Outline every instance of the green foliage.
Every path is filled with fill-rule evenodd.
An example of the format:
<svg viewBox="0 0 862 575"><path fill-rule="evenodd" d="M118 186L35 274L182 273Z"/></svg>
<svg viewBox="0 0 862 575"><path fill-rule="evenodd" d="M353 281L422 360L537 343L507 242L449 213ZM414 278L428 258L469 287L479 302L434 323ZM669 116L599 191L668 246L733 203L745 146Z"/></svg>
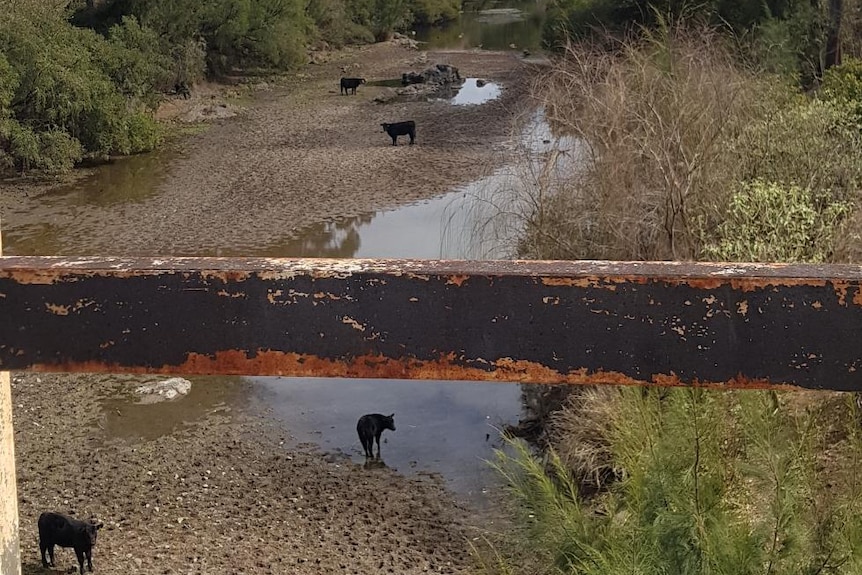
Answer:
<svg viewBox="0 0 862 575"><path fill-rule="evenodd" d="M358 21L366 19L356 17L348 8L343 0L309 0L307 7L307 14L314 22L318 30L319 36L333 46L339 47L352 43L370 43L374 41L374 36L368 28ZM358 8L360 3L356 2L351 4L354 8Z"/></svg>
<svg viewBox="0 0 862 575"><path fill-rule="evenodd" d="M403 27L409 22L410 10L410 6L408 0L373 0L371 12L370 25L371 30L377 40L383 40L389 37L391 33Z"/></svg>
<svg viewBox="0 0 862 575"><path fill-rule="evenodd" d="M82 148L79 142L64 132L57 130L51 130L38 133L12 119L0 120L0 165L8 169L14 169L22 173L33 169L51 173L60 173L70 170L76 162L82 158Z"/></svg>
<svg viewBox="0 0 862 575"><path fill-rule="evenodd" d="M859 536L862 525L859 460L862 452L853 400L817 400L804 410L793 409L775 392L722 392L697 389L651 390L620 388L614 391L605 440L621 473L619 479L594 497L584 498L564 463L552 449L543 461L533 456L522 443L512 442L514 456L498 452L495 465L511 488L519 518L516 536L504 542L507 550L492 571L517 572L528 556L533 562L527 571L585 575L691 575L714 574L739 575L819 573L855 574L862 559Z"/></svg>
<svg viewBox="0 0 862 575"><path fill-rule="evenodd" d="M862 59L847 58L841 65L833 67L826 71L823 77L820 94L823 98L849 107L854 113L858 126L862 130Z"/></svg>
<svg viewBox="0 0 862 575"><path fill-rule="evenodd" d="M457 19L461 3L457 0L412 0L410 10L413 16L414 24L423 25L431 25L447 21Z"/></svg>
<svg viewBox="0 0 862 575"><path fill-rule="evenodd" d="M10 105L19 84L19 79L16 71L8 61L2 52L0 52L0 119L4 115L8 113Z"/></svg>
<svg viewBox="0 0 862 575"><path fill-rule="evenodd" d="M150 122L141 120L144 96L152 90L152 83L162 69L139 54L154 37L131 21L125 22L109 40L91 31L73 27L59 14L34 16L30 13L12 10L0 23L0 73L1 117L6 119L0 143L6 166L13 166L20 170L39 169L54 172L66 170L84 156L101 156L147 150L155 143Z"/></svg>
<svg viewBox="0 0 862 575"><path fill-rule="evenodd" d="M851 212L852 206L849 202L831 201L827 198L818 198L812 191L795 186L786 187L770 182L756 181L745 186L731 197L725 220L718 227L715 241L704 246L704 255L709 258L724 261L781 262L808 262L817 263L830 261L837 233L842 229L841 225Z"/></svg>
<svg viewBox="0 0 862 575"><path fill-rule="evenodd" d="M747 124L729 150L737 159L737 182L748 182L759 180L777 183L786 187L795 186L810 190L818 197L833 198L839 201L857 200L862 180L862 136L858 120L845 103L808 98L776 85L768 94L767 105L762 107L757 118Z"/></svg>
<svg viewBox="0 0 862 575"><path fill-rule="evenodd" d="M171 69L172 63L170 58L165 52L157 33L153 29L141 26L135 17L123 17L121 23L110 28L108 35L109 48L100 54L102 60L101 65L124 96L136 100L145 101L153 107L157 103L154 87L168 86L172 78Z"/></svg>
<svg viewBox="0 0 862 575"><path fill-rule="evenodd" d="M207 43L211 68L217 71L224 71L232 67L269 67L279 69L286 69L304 62L304 47L310 22L306 18L303 3L299 0L214 0L204 4L201 13L200 29Z"/></svg>
<svg viewBox="0 0 862 575"><path fill-rule="evenodd" d="M693 20L729 30L738 40L742 55L757 67L770 71L793 74L806 86L813 86L821 72L827 35L831 20L829 9L831 2L813 2L809 0L706 0L694 2L679 0L555 0L551 5L545 25L544 38L547 45L561 50L569 38L580 39L597 32L602 35L639 33L660 26L666 22ZM846 3L843 12L845 28L852 29L862 24L862 12Z"/></svg>

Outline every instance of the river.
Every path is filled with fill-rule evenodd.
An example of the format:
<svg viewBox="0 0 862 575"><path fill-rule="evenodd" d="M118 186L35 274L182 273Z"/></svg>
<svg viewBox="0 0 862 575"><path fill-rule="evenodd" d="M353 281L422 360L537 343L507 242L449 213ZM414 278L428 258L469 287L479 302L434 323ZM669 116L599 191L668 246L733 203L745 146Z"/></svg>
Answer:
<svg viewBox="0 0 862 575"><path fill-rule="evenodd" d="M229 391L233 378L192 377L194 393L173 403L142 406L112 402L110 412L123 413L124 428L109 424L106 433L143 439L175 430L183 421L196 419L214 406L254 402L269 409L296 444L310 444L332 456L364 462L355 428L357 417L368 412L395 413L397 431L384 433L383 458L388 466L405 473L428 472L441 474L456 493L480 507L490 502L484 496L497 479L486 462L500 446L499 430L522 416L521 387L516 385L467 382L356 380L268 377L243 378L249 396L241 398ZM402 258L501 258L509 256L512 234L482 225L489 216L483 210L496 190L511 189L518 172L515 166L505 166L486 177L431 200L389 211L313 226L285 244L251 246L245 255L275 257ZM159 193L162 175L178 153L171 148L160 152L120 160L96 169L92 176L30 202L26 210L8 212L4 221L4 246L7 254L39 254L100 253L104 246L91 245L85 232L66 242L58 231L73 220L96 228L109 224L98 219L105 214L128 213L130 225L134 225L134 204ZM532 1L468 5L459 20L442 29L418 31L417 38L432 47L538 50L541 25L541 6ZM468 78L461 90L452 95L451 105L478 105L499 95L498 85L480 86L477 78ZM539 153L549 140L547 127L539 116L522 138L528 147Z"/></svg>

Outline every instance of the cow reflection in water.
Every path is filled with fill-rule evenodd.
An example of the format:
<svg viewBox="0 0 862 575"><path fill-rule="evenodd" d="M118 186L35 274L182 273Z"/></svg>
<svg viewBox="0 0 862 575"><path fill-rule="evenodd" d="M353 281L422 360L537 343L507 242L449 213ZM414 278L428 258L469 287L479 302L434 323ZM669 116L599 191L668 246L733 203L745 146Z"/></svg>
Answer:
<svg viewBox="0 0 862 575"><path fill-rule="evenodd" d="M388 467L382 459L376 458L367 458L363 465L363 469L367 470L378 469L384 469Z"/></svg>

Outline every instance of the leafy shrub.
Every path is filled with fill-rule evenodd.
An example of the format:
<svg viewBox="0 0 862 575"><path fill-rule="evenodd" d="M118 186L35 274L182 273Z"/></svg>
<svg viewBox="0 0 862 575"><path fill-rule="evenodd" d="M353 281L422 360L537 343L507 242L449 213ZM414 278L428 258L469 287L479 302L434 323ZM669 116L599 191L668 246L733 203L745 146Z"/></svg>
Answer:
<svg viewBox="0 0 862 575"><path fill-rule="evenodd" d="M0 120L0 160L5 168L24 173L30 170L39 170L49 173L60 173L70 170L76 162L82 158L82 148L78 141L70 137L68 133L56 130L38 132L11 119Z"/></svg>
<svg viewBox="0 0 862 575"><path fill-rule="evenodd" d="M725 261L780 262L805 262L819 263L831 260L834 242L852 208L852 204L818 197L811 191L796 186L784 187L774 183L755 181L731 196L726 218L718 227L716 240L704 246L704 253L708 258Z"/></svg>
<svg viewBox="0 0 862 575"><path fill-rule="evenodd" d="M842 102L811 99L780 87L767 92L769 105L762 108L758 118L752 120L740 133L736 141L728 150L736 159L738 183L759 180L777 183L787 187L796 186L812 190L817 196L832 197L838 200L855 199L862 184L862 137L857 120L848 106Z"/></svg>
<svg viewBox="0 0 862 575"><path fill-rule="evenodd" d="M412 0L410 10L413 16L413 23L419 25L430 25L452 20L457 19L461 3L459 0Z"/></svg>
<svg viewBox="0 0 862 575"><path fill-rule="evenodd" d="M135 136L137 144L133 145L129 126L142 127L141 120L131 118L144 114L142 101L159 67L148 66L134 55L140 47L132 49L124 43L137 36L143 44L153 39L149 33L130 21L124 23L112 42L91 31L72 27L59 13L38 18L12 10L0 23L0 53L4 54L9 67L0 65L0 82L9 107L4 107L6 143L0 142L12 165L21 170L38 169L62 172L84 156L102 156L118 153L129 153L153 138ZM15 90L12 97L8 98L9 89Z"/></svg>
<svg viewBox="0 0 862 575"><path fill-rule="evenodd" d="M173 76L168 84L162 87L164 91L171 88L174 83L180 82L191 85L204 77L206 72L206 42L202 39L189 39L173 45L171 49L171 57L173 61Z"/></svg>
<svg viewBox="0 0 862 575"><path fill-rule="evenodd" d="M862 60L858 59L848 58L841 65L833 67L826 71L823 77L820 94L827 100L838 102L848 106L853 110L859 129L862 129Z"/></svg>
<svg viewBox="0 0 862 575"><path fill-rule="evenodd" d="M370 43L374 41L374 37L369 28L352 19L352 15L346 6L344 0L310 0L307 5L307 13L314 22L321 38L333 46L338 47L353 43Z"/></svg>
<svg viewBox="0 0 862 575"><path fill-rule="evenodd" d="M171 69L172 63L155 31L139 24L136 18L127 16L122 19L120 24L111 27L108 34L108 48L101 54L103 67L124 96L145 102L153 108L157 103L155 88L169 85L172 78Z"/></svg>

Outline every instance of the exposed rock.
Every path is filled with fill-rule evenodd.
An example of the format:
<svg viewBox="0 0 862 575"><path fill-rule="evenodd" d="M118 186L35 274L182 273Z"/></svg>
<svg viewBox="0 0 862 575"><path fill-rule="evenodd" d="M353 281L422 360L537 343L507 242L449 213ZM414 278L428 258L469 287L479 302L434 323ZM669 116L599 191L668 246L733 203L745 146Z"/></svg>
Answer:
<svg viewBox="0 0 862 575"><path fill-rule="evenodd" d="M422 73L408 72L402 74L402 85L420 84L418 83L441 85L460 84L462 81L458 68L448 64L437 64L426 69Z"/></svg>
<svg viewBox="0 0 862 575"><path fill-rule="evenodd" d="M387 89L382 92L374 97L372 101L382 104L389 103L398 95L395 90Z"/></svg>
<svg viewBox="0 0 862 575"><path fill-rule="evenodd" d="M487 84L487 80L483 79L477 79L476 82L476 86L478 87L482 87L486 85Z"/></svg>
<svg viewBox="0 0 862 575"><path fill-rule="evenodd" d="M144 396L143 403L155 403L174 399L188 394L192 385L190 381L179 377L174 377L162 381L144 384L136 388L135 392Z"/></svg>
<svg viewBox="0 0 862 575"><path fill-rule="evenodd" d="M394 44L404 46L411 49L419 50L419 42L400 33L395 33L391 41Z"/></svg>

